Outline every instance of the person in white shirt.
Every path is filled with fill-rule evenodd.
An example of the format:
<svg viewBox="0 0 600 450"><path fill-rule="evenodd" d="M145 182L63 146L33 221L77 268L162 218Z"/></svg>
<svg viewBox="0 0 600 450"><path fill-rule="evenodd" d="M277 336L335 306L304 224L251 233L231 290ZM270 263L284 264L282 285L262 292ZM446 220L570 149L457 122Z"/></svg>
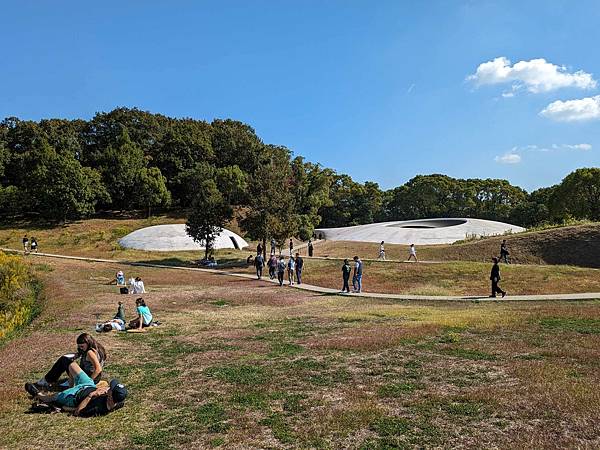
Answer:
<svg viewBox="0 0 600 450"><path fill-rule="evenodd" d="M414 257L415 262L418 262L415 246L416 245L412 244L410 246L410 252L409 257L407 261L409 261Z"/></svg>
<svg viewBox="0 0 600 450"><path fill-rule="evenodd" d="M386 260L385 255L384 241L381 241L379 252L379 256L378 259L382 260Z"/></svg>
<svg viewBox="0 0 600 450"><path fill-rule="evenodd" d="M144 284L140 277L136 277L135 280L130 279L130 283L131 287L130 292L132 294L141 294L146 293Z"/></svg>

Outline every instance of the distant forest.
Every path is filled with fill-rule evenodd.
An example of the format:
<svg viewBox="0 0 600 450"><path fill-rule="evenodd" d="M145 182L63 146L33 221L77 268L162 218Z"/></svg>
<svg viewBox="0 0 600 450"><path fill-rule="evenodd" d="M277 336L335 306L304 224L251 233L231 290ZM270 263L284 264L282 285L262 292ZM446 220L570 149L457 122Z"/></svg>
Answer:
<svg viewBox="0 0 600 450"><path fill-rule="evenodd" d="M45 119L38 122L9 117L0 122L0 213L4 218L29 217L54 222L83 218L100 211L145 209L149 215L154 208L189 208L208 181L238 214L257 218L256 223L279 221L282 232L307 240L316 227L336 227L369 223L376 221L401 220L435 217L473 217L507 222L527 227L573 219L600 220L600 168L583 168L568 174L560 184L529 192L502 179L456 179L442 174L418 175L400 186L383 192L375 182L358 183L349 176L307 161L283 146L264 143L249 125L233 120L215 120L211 123L190 119L176 119L135 109L119 108L110 112L97 114L90 120ZM252 231L252 220L247 219L246 230ZM278 223L271 223L271 229L277 229Z"/></svg>

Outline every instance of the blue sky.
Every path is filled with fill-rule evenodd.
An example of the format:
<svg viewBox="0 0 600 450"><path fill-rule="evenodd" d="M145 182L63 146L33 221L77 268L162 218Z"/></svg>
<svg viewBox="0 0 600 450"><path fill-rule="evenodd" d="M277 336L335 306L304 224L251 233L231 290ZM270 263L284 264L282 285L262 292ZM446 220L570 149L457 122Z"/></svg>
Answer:
<svg viewBox="0 0 600 450"><path fill-rule="evenodd" d="M234 118L252 125L264 142L285 145L296 154L362 181L377 181L385 189L402 184L417 174L442 173L455 177L504 178L529 190L554 184L575 168L600 165L600 60L596 46L600 39L600 5L595 1L351 1L161 1L48 2L40 1L1 2L0 33L3 44L0 78L0 117L14 116L35 120L52 117L89 119L98 111L107 111L119 106L135 107L171 116L201 119Z"/></svg>

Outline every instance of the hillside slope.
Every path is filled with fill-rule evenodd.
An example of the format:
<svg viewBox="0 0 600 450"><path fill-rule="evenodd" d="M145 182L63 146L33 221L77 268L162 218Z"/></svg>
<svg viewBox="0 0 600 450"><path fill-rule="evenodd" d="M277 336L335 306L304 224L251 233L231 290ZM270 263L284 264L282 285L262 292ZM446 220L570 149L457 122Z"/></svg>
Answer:
<svg viewBox="0 0 600 450"><path fill-rule="evenodd" d="M592 224L557 228L534 232L528 232L511 235L492 237L477 241L447 246L443 248L429 247L428 252L434 260L459 260L488 261L492 255L499 255L500 243L506 238L512 263L529 264L562 264L596 268L600 268L600 224Z"/></svg>

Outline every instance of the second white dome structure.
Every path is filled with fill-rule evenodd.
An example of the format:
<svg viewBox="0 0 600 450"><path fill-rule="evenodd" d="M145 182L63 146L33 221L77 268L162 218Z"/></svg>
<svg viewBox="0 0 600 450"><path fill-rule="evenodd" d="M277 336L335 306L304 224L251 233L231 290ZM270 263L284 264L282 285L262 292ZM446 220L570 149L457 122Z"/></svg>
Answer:
<svg viewBox="0 0 600 450"><path fill-rule="evenodd" d="M414 244L419 245L448 244L474 236L478 237L523 232L525 228L505 223L480 219L462 218L435 218L433 219L423 219L404 221L385 222L337 228L321 228L315 230L316 235L328 240L339 241L379 242L384 241L391 244Z"/></svg>
<svg viewBox="0 0 600 450"><path fill-rule="evenodd" d="M160 225L143 228L132 232L119 240L119 244L123 247L151 251L176 251L205 250L204 243L195 241L186 233L185 224L172 224L168 225ZM216 237L213 243L213 249L236 248L240 249L248 247L248 243L239 235L227 229L223 229Z"/></svg>

